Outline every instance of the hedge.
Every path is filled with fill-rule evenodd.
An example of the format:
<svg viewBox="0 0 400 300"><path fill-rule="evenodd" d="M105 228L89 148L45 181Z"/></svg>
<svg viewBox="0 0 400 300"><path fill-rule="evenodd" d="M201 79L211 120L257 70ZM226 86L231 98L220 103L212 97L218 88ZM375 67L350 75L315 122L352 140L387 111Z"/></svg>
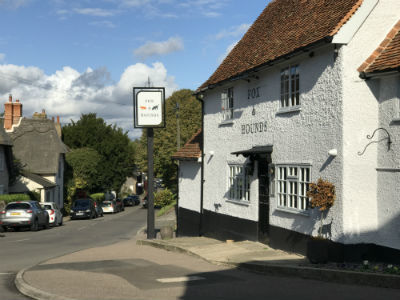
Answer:
<svg viewBox="0 0 400 300"><path fill-rule="evenodd" d="M24 201L31 200L31 198L29 195L25 194L1 194L0 197L0 201L4 201L5 203L6 204L10 202L19 201Z"/></svg>
<svg viewBox="0 0 400 300"><path fill-rule="evenodd" d="M94 193L96 194L91 194L90 197L96 201L101 202L103 202L105 199L105 194L103 193Z"/></svg>

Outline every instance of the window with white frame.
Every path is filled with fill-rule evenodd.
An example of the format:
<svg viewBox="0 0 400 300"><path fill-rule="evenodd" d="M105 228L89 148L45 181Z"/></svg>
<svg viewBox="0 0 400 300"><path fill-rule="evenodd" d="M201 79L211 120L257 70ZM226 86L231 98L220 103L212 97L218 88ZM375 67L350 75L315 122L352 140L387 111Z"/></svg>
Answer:
<svg viewBox="0 0 400 300"><path fill-rule="evenodd" d="M242 165L229 165L229 200L237 200L250 201L250 180L249 169Z"/></svg>
<svg viewBox="0 0 400 300"><path fill-rule="evenodd" d="M277 195L278 207L292 209L300 211L306 211L309 207L309 199L306 194L309 188L310 180L311 176L310 171L310 166L284 165L277 165L276 170L276 189Z"/></svg>
<svg viewBox="0 0 400 300"><path fill-rule="evenodd" d="M281 108L288 108L298 106L300 105L299 82L299 69L298 65L293 65L281 70Z"/></svg>
<svg viewBox="0 0 400 300"><path fill-rule="evenodd" d="M229 120L233 118L233 107L234 103L233 96L233 89L232 87L223 91L221 95L221 99L222 119L224 121Z"/></svg>

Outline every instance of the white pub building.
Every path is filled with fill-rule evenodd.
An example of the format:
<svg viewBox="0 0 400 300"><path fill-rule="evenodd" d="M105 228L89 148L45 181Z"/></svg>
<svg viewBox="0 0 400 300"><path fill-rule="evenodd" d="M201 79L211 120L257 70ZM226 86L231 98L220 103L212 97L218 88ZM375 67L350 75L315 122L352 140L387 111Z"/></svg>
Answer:
<svg viewBox="0 0 400 300"><path fill-rule="evenodd" d="M325 219L323 229L324 237L332 241L330 245L335 260L377 259L400 262L400 0L275 0L270 2L248 31L207 81L196 91L196 95L203 104L203 137L199 143L202 153L199 158L182 155L174 157L180 160L178 231L184 234L198 234L220 238L258 240L274 247L305 254L309 237L318 235L320 211L309 207L309 199L306 194L309 184L321 178L335 184L336 198Z"/></svg>

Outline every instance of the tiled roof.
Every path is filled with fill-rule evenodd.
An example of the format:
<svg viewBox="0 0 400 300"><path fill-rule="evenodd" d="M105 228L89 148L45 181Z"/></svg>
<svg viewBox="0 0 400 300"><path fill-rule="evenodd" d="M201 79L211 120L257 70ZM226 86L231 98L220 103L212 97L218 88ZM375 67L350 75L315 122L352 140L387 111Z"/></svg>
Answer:
<svg viewBox="0 0 400 300"><path fill-rule="evenodd" d="M389 71L400 67L400 19L379 46L371 55L358 69L359 72L370 73Z"/></svg>
<svg viewBox="0 0 400 300"><path fill-rule="evenodd" d="M272 0L268 5L239 42L229 54L213 74L198 90L199 91L209 86L240 75L255 68L266 64L312 44L322 41L326 38L333 37L338 31L350 18L363 2L363 0Z"/></svg>
<svg viewBox="0 0 400 300"><path fill-rule="evenodd" d="M201 146L202 133L201 129L200 129L193 135L189 141L172 156L173 159L182 160L196 160L201 157L202 152L201 149L200 144Z"/></svg>

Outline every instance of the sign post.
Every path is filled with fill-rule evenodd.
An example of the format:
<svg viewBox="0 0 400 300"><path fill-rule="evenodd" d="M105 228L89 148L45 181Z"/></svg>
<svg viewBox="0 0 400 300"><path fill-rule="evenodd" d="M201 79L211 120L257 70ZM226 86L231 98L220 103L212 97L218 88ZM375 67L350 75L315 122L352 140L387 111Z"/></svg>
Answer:
<svg viewBox="0 0 400 300"><path fill-rule="evenodd" d="M154 135L153 128L165 128L165 88L135 87L133 89L134 123L134 128L145 128L147 131L148 176L147 193L148 209L147 216L147 239L154 239L155 237L154 195L154 171L153 166L154 162L153 157L154 152L153 145L153 139Z"/></svg>

